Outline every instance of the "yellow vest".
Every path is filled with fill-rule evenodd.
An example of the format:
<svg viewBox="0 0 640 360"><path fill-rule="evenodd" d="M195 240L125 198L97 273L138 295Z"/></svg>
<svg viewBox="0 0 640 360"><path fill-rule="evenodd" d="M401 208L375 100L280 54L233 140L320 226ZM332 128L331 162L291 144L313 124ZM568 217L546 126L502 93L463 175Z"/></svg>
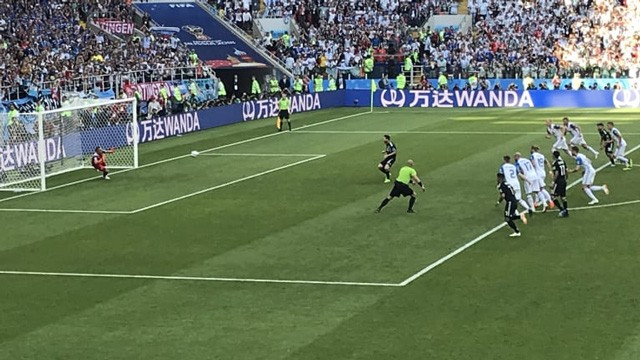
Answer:
<svg viewBox="0 0 640 360"><path fill-rule="evenodd" d="M166 88L164 87L159 90L160 97L165 100L168 98L168 93Z"/></svg>
<svg viewBox="0 0 640 360"><path fill-rule="evenodd" d="M322 92L323 90L323 79L320 77L316 77L314 80L314 88L315 92Z"/></svg>
<svg viewBox="0 0 640 360"><path fill-rule="evenodd" d="M337 90L336 83L335 79L329 79L328 89L329 91L333 91Z"/></svg>
<svg viewBox="0 0 640 360"><path fill-rule="evenodd" d="M406 77L403 75L405 74L399 74L396 78L397 85L396 83L397 89L402 90L406 87Z"/></svg>
<svg viewBox="0 0 640 360"><path fill-rule="evenodd" d="M181 102L182 100L182 94L178 86L175 86L173 91L173 95L176 100L176 101Z"/></svg>
<svg viewBox="0 0 640 360"><path fill-rule="evenodd" d="M8 126L14 125L12 124L15 122L16 122L19 116L19 111L14 109L15 110L10 110L8 113Z"/></svg>
<svg viewBox="0 0 640 360"><path fill-rule="evenodd" d="M218 96L223 97L227 95L225 87L223 82L220 80L218 84Z"/></svg>
<svg viewBox="0 0 640 360"><path fill-rule="evenodd" d="M257 80L253 80L252 82L251 93L254 95L260 94L260 86Z"/></svg>
<svg viewBox="0 0 640 360"><path fill-rule="evenodd" d="M270 79L269 83L270 85L270 92L274 93L279 91L279 87L278 82L276 79Z"/></svg>
<svg viewBox="0 0 640 360"><path fill-rule="evenodd" d="M191 95L197 95L198 93L198 88L195 82L192 82L189 86L189 88Z"/></svg>
<svg viewBox="0 0 640 360"><path fill-rule="evenodd" d="M374 66L374 62L372 58L370 57L364 60L364 71L367 73L369 73L373 71Z"/></svg>
<svg viewBox="0 0 640 360"><path fill-rule="evenodd" d="M411 57L411 55L405 57L404 66L404 71L408 71L407 72L412 70L413 65Z"/></svg>

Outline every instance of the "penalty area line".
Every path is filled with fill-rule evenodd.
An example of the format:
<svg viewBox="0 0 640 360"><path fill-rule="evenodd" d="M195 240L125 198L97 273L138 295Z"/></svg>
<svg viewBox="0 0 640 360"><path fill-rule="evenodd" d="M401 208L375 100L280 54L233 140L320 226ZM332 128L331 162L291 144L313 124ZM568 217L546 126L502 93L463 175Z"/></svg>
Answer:
<svg viewBox="0 0 640 360"><path fill-rule="evenodd" d="M474 245L507 226L505 221L456 249L450 253L423 268L400 283L401 286L407 286L416 280L464 251ZM582 177L568 185L567 189L571 188L581 183ZM596 173L610 166L608 163L596 168ZM639 144L625 153L627 155L639 149L640 149L640 145ZM604 204L598 207L605 207L621 206L622 202L618 204ZM579 208L581 210L593 208L597 206L591 206L584 208ZM627 202L630 203L640 202L637 200ZM569 211L579 209L574 208Z"/></svg>
<svg viewBox="0 0 640 360"><path fill-rule="evenodd" d="M130 211L121 211L99 210L86 210L64 209L31 209L9 208L0 208L0 212L20 212L43 213L62 213L85 214L122 214L127 215L133 213Z"/></svg>
<svg viewBox="0 0 640 360"><path fill-rule="evenodd" d="M574 211L595 209L604 208L616 207L629 205L636 204L640 203L640 199L636 200L634 200L615 203L603 204L578 207L569 208L570 212Z"/></svg>
<svg viewBox="0 0 640 360"><path fill-rule="evenodd" d="M400 284L392 283L362 282L340 281L302 280L268 279L238 278L212 277L190 276L174 276L152 275L119 274L97 273L54 272L26 271L4 270L0 270L0 275L17 276L65 277L80 278L98 278L121 279L131 279L154 280L177 281L206 282L256 283L288 284L309 285L323 285L346 286L375 287L400 287Z"/></svg>
<svg viewBox="0 0 640 360"><path fill-rule="evenodd" d="M376 130L304 130L296 132L307 134L373 134L405 134L428 135L522 135L545 135L541 132L506 132L494 131L496 132L488 131L424 131L398 130L400 131L386 130L382 131ZM583 133L586 135L598 135L595 133Z"/></svg>
<svg viewBox="0 0 640 360"><path fill-rule="evenodd" d="M312 157L289 164L277 167L251 175L234 180L218 185L194 192L171 199L154 204L131 211L130 214L135 214L169 204L186 199L225 187L242 182L275 172L292 167L323 158L327 155L317 155L319 156Z"/></svg>
<svg viewBox="0 0 640 360"><path fill-rule="evenodd" d="M326 154L270 154L248 153L203 153L196 156L213 156L211 157L220 156L243 157L311 157L326 156Z"/></svg>

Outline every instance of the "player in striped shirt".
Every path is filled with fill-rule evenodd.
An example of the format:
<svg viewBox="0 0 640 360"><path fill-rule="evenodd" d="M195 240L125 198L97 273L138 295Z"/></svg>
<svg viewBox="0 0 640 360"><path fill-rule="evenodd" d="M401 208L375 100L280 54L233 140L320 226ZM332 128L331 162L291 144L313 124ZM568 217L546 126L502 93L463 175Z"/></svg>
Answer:
<svg viewBox="0 0 640 360"><path fill-rule="evenodd" d="M521 153L517 152L514 156L516 166L518 170L518 176L523 180L525 189L525 193L527 196L527 203L531 209L535 209L534 199L534 195L539 196L537 195L540 190L539 178L537 173L530 160L525 157L522 157Z"/></svg>
<svg viewBox="0 0 640 360"><path fill-rule="evenodd" d="M530 208L526 201L522 200L522 193L521 186L519 181L518 170L516 166L511 163L511 158L508 154L503 157L503 163L500 167L498 172L505 176L505 180L514 190L515 196L518 203L527 211L531 214L533 213L533 209ZM499 205L502 200L502 196L497 200L496 206Z"/></svg>
<svg viewBox="0 0 640 360"><path fill-rule="evenodd" d="M600 146L601 150L603 150L610 161L611 167L615 167L614 145L614 141L612 136L610 132L606 129L604 123L598 123L597 126L598 132L600 136Z"/></svg>
<svg viewBox="0 0 640 360"><path fill-rule="evenodd" d="M632 160L625 157L625 153L627 144L622 136L620 131L616 128L613 122L608 122L607 126L613 138L616 145L616 149L614 155L617 160L625 166L624 170L629 170L633 167Z"/></svg>
<svg viewBox="0 0 640 360"><path fill-rule="evenodd" d="M563 123L565 128L568 132L572 134L572 137L570 141L570 145L575 146L581 146L585 149L589 151L593 154L595 159L598 159L599 152L587 144L582 133L581 129L576 123L570 122L568 117L563 117Z"/></svg>
<svg viewBox="0 0 640 360"><path fill-rule="evenodd" d="M546 189L545 178L546 180L546 169L549 169L549 172L551 172L551 165L542 153L540 153L540 147L534 144L531 148L530 160L534 167L538 175L539 181L540 191L538 194L537 203L542 204L543 208L543 212L545 212L548 204L549 207L553 209L555 205L549 193Z"/></svg>
<svg viewBox="0 0 640 360"><path fill-rule="evenodd" d="M599 201L592 192L595 191L603 191L607 195L609 194L609 190L606 184L601 186L593 184L595 180L596 171L588 157L579 153L580 149L578 146L572 146L571 151L573 157L574 155L577 164L576 168L570 171L572 173L576 173L582 169L583 173L582 184L584 191L591 200L587 205L593 205L599 203Z"/></svg>
<svg viewBox="0 0 640 360"><path fill-rule="evenodd" d="M551 138L552 136L556 139L552 147L552 151L563 150L567 155L571 155L569 148L566 141L565 134L566 131L563 126L559 125L553 123L550 119L544 121L547 127L546 130L547 133L546 138Z"/></svg>

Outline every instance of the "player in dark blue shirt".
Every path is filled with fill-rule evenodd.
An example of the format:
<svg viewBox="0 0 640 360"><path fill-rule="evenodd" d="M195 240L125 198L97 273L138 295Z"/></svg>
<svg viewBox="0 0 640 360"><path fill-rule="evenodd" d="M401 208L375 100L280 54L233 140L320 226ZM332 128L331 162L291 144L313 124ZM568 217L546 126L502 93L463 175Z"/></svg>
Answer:
<svg viewBox="0 0 640 360"><path fill-rule="evenodd" d="M605 127L604 123L597 123L597 128L601 139L600 142L600 148L604 150L606 154L610 161L611 165L610 166L614 167L615 165L614 144L614 140L611 134Z"/></svg>
<svg viewBox="0 0 640 360"><path fill-rule="evenodd" d="M382 151L384 155L383 159L378 165L378 169L383 173L384 173L386 178L384 182L387 183L391 182L390 168L394 163L396 161L397 149L395 145L391 140L390 135L384 135L385 150Z"/></svg>
<svg viewBox="0 0 640 360"><path fill-rule="evenodd" d="M566 196L568 173L566 166L558 151L553 152L554 161L552 166L553 182L553 195L554 202L560 211L559 216L562 217L568 217L569 213L568 204Z"/></svg>
<svg viewBox="0 0 640 360"><path fill-rule="evenodd" d="M518 202L513 187L506 182L505 175L501 173L497 173L497 181L498 185L497 187L502 199L506 202L505 207L504 218L505 222L515 231L508 236L513 237L517 237L521 236L520 230L515 223L514 220L520 219L525 225L528 222L525 213L518 214L517 208Z"/></svg>

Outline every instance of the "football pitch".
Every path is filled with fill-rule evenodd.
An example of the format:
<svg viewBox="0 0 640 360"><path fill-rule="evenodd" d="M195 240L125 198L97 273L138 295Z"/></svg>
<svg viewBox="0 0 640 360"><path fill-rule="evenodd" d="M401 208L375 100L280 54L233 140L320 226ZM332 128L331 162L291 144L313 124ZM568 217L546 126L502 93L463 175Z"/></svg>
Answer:
<svg viewBox="0 0 640 360"><path fill-rule="evenodd" d="M0 359L600 359L623 360L640 359L640 169L610 168L604 153L595 161L597 184L607 183L612 194L596 193L601 202L593 207L580 188L579 175L571 174L568 198L572 216L558 219L558 212L536 213L521 229L523 237L512 239L503 221L503 206L494 206L497 197L495 175L504 154L525 153L536 143L548 158L553 140L545 139L545 118L559 122L564 115L581 125L591 146L598 147L597 122L614 121L627 141L629 157L640 159L640 110L556 109L379 109L343 108L293 115L294 132L275 133L273 120L248 122L140 145L140 169L113 171L110 181L99 180L94 171L84 170L51 178L46 193L0 193ZM406 214L407 198L395 199L379 215L373 212L391 188L376 167L382 156L382 135L389 134L398 148L398 161L391 170L394 175L411 158L427 189L419 193L414 214ZM188 155L193 149L202 153L195 158ZM564 156L571 169L576 162Z"/></svg>

